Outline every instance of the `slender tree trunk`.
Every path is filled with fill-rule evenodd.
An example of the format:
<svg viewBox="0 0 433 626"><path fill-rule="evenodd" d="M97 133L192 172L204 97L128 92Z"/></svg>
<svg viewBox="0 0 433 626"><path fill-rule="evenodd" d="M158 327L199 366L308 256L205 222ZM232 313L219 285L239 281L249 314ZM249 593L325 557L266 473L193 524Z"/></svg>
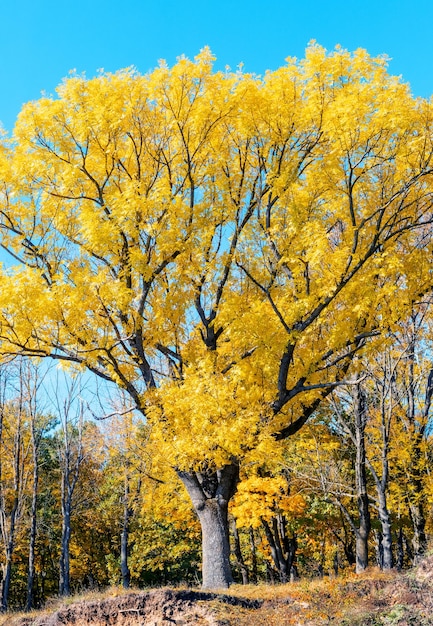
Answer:
<svg viewBox="0 0 433 626"><path fill-rule="evenodd" d="M0 611L6 611L8 607L9 594L12 575L12 562L15 545L16 525L21 514L22 498L23 477L24 471L23 466L24 460L22 446L22 421L21 404L18 409L18 416L16 430L14 435L13 454L13 487L14 495L12 507L9 516L9 528L7 529L7 518L5 501L2 488L0 485L1 493L0 501L1 515L1 528L5 551L5 561L3 569L3 575Z"/></svg>
<svg viewBox="0 0 433 626"><path fill-rule="evenodd" d="M397 541L397 568L399 571L403 569L405 558L405 553L406 553L408 560L411 561L413 560L413 555L410 543L407 538L404 532L402 527L400 525Z"/></svg>
<svg viewBox="0 0 433 626"><path fill-rule="evenodd" d="M3 612L7 611L12 573L12 559L15 546L15 534L16 520L19 503L17 495L16 495L10 516L10 520L9 535L5 552L5 562L3 568L3 577L1 593L1 603L0 610Z"/></svg>
<svg viewBox="0 0 433 626"><path fill-rule="evenodd" d="M353 531L354 527L352 520L348 520L349 516L347 511L342 507L337 499L335 499L335 504L339 507L340 511L340 516L342 528L344 534L343 538L337 531L333 531L333 533L341 544L343 548L344 555L347 560L349 565L354 565L356 561L356 557L354 552L353 539L353 535L347 527L345 523L345 519L349 521L350 527ZM354 533L356 537L356 532L354 532Z"/></svg>
<svg viewBox="0 0 433 626"><path fill-rule="evenodd" d="M334 576L337 577L339 572L339 566L338 549L337 549L334 555L333 564L333 568Z"/></svg>
<svg viewBox="0 0 433 626"><path fill-rule="evenodd" d="M32 420L31 428L31 432L33 464L33 477L30 532L28 564L26 611L29 611L33 608L33 589L35 574L35 553L37 530L37 514L38 494L39 472L38 446L37 442L34 422Z"/></svg>
<svg viewBox="0 0 433 626"><path fill-rule="evenodd" d="M254 529L250 525L249 530L250 548L251 550L252 568L251 576L252 582L257 583L258 577L257 559L256 548L254 533Z"/></svg>
<svg viewBox="0 0 433 626"><path fill-rule="evenodd" d="M282 583L286 583L290 580L294 580L298 578L298 574L295 562L296 558L297 543L296 536L288 537L286 531L286 521L283 515L277 515L272 518L270 523L266 520L262 519L262 525L270 548L273 561Z"/></svg>
<svg viewBox="0 0 433 626"><path fill-rule="evenodd" d="M30 531L29 548L28 565L27 588L26 610L29 611L33 608L33 588L35 573L35 553L37 529L37 511L38 493L39 471L37 461L35 462L33 474L33 488L31 508L31 522Z"/></svg>
<svg viewBox="0 0 433 626"><path fill-rule="evenodd" d="M376 562L377 566L381 569L384 569L384 565L383 542L383 537L381 531L375 529L374 534L376 542Z"/></svg>
<svg viewBox="0 0 433 626"><path fill-rule="evenodd" d="M392 548L392 525L388 509L387 508L386 497L385 495L383 502L379 494L379 517L382 528L381 536L382 535L381 543L382 549L382 563L383 569L388 570L393 568L394 562Z"/></svg>
<svg viewBox="0 0 433 626"><path fill-rule="evenodd" d="M379 478L372 464L368 461L368 465L375 482L378 499L378 514L381 525L381 542L380 546L381 554L381 568L387 570L392 568L394 564L392 549L392 527L390 515L387 506L387 495L386 491L388 482L388 462L386 458L382 465L382 478Z"/></svg>
<svg viewBox="0 0 433 626"><path fill-rule="evenodd" d="M417 564L425 554L427 549L427 539L425 531L426 521L422 503L410 503L409 506L410 515L412 522L414 532L412 541L413 553L413 560L414 564Z"/></svg>
<svg viewBox="0 0 433 626"><path fill-rule="evenodd" d="M288 555L288 560L289 566L288 568L290 576L290 582L294 582L294 581L299 579L299 575L298 570L296 563L297 559L296 554L298 546L297 537L295 534L287 541L289 542Z"/></svg>
<svg viewBox="0 0 433 626"><path fill-rule="evenodd" d="M354 406L355 428L356 454L356 463L355 467L359 518L359 526L356 535L356 572L359 573L365 570L368 565L368 542L371 526L367 488L366 465L365 436L365 431L367 412L366 401L364 393L360 385L356 385L354 389Z"/></svg>
<svg viewBox="0 0 433 626"><path fill-rule="evenodd" d="M372 464L368 461L368 465L375 482L378 498L378 513L381 524L381 542L379 548L381 555L381 568L388 570L392 568L394 564L392 549L392 545L391 520L387 505L387 497L389 477L389 445L392 419L393 415L393 399L390 395L391 385L382 385L381 390L381 436L382 440L381 461L381 476L379 477ZM393 373L393 369L389 378L392 379ZM386 371L389 372L389 363Z"/></svg>
<svg viewBox="0 0 433 626"><path fill-rule="evenodd" d="M427 538L425 530L426 524L426 517L422 495L425 490L425 481L426 471L423 467L423 454L422 449L423 433L420 432L413 435L411 456L412 460L412 465L410 469L410 480L408 496L409 510L414 532L412 541L413 553L413 561L416 565L427 551ZM429 383L432 384L429 376Z"/></svg>
<svg viewBox="0 0 433 626"><path fill-rule="evenodd" d="M275 523L275 518L272 519L272 527L266 520L262 519L262 523L270 549L273 562L280 578L280 582L284 583L288 582L289 574L287 570L287 563L284 557L278 534L276 531Z"/></svg>
<svg viewBox="0 0 433 626"><path fill-rule="evenodd" d="M354 548L353 543L346 543L348 544L344 544L343 548L345 556L348 562L348 564L353 566L356 562L356 555L354 552Z"/></svg>
<svg viewBox="0 0 433 626"><path fill-rule="evenodd" d="M8 608L8 603L10 587L11 580L12 564L12 560L10 554L8 553L4 564L2 568L3 572L3 578L1 586L1 599L0 612L6 612Z"/></svg>
<svg viewBox="0 0 433 626"><path fill-rule="evenodd" d="M78 482L81 464L84 460L83 447L83 416L81 408L75 424L70 421L70 414L73 397L71 389L61 410L62 420L62 438L59 442L58 452L61 471L61 493L62 527L59 568L59 592L61 596L67 596L71 594L70 577L70 552L71 530L71 520L73 509L74 492Z"/></svg>
<svg viewBox="0 0 433 626"><path fill-rule="evenodd" d="M125 589L129 588L131 576L128 563L129 543L129 528L132 511L129 505L129 499L130 495L129 482L127 477L125 477L124 502L122 531L121 536L121 567L122 585Z"/></svg>
<svg viewBox="0 0 433 626"><path fill-rule="evenodd" d="M62 525L61 545L60 566L59 589L60 596L69 596L71 591L70 586L70 549L71 527L71 504L68 500L64 506Z"/></svg>
<svg viewBox="0 0 433 626"><path fill-rule="evenodd" d="M234 549L233 550L236 559L237 565L241 573L242 579L242 583L246 586L249 582L248 570L245 564L242 553L239 534L237 527L236 520L233 518L231 523Z"/></svg>
<svg viewBox="0 0 433 626"><path fill-rule="evenodd" d="M411 465L408 472L409 484L408 494L409 510L414 532L412 543L415 564L423 557L427 549L427 539L425 531L426 520L422 497L425 487L426 470L423 466L423 455L422 446L428 422L433 395L433 367L429 373L426 385L424 405L420 414L416 415L416 391L417 383L414 371L414 367L416 359L416 339L414 334L409 347L409 373L408 377L409 383L407 387L408 401L407 417L409 421L408 433L410 433L412 446L411 453Z"/></svg>
<svg viewBox="0 0 433 626"><path fill-rule="evenodd" d="M397 542L397 568L399 571L403 568L404 560L404 548L403 531L401 527L400 526Z"/></svg>
<svg viewBox="0 0 433 626"><path fill-rule="evenodd" d="M239 466L235 464L229 464L216 471L190 472L178 471L178 475L187 490L199 519L202 532L202 552L203 564L202 568L203 588L208 589L228 588L233 582L230 561L230 554L228 516L228 502L235 493L239 477Z"/></svg>

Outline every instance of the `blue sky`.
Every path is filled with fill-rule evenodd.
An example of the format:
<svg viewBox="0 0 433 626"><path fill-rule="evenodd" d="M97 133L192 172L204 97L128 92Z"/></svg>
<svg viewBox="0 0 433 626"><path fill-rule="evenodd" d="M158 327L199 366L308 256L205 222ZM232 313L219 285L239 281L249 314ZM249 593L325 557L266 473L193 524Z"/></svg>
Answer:
<svg viewBox="0 0 433 626"><path fill-rule="evenodd" d="M415 95L429 97L433 92L433 38L431 34L433 19L433 4L427 0L363 0L297 0L181 0L154 1L145 0L4 0L1 10L0 67L0 119L6 129L11 130L23 102L40 97L42 91L51 93L72 68L92 76L101 68L111 72L134 64L141 73L155 67L159 58L165 58L171 65L181 53L193 58L204 45L209 45L216 56L219 68L229 64L233 69L242 61L246 71L259 73L279 67L287 56L302 56L308 42L313 39L331 50L337 43L350 50L364 46L373 56L384 52L391 57L390 73L401 75L410 84Z"/></svg>

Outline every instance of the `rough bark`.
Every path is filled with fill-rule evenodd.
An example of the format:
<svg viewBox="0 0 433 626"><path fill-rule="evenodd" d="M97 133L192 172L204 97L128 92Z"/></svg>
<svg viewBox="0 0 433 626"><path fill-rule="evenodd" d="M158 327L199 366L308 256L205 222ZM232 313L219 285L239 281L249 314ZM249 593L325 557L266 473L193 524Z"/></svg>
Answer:
<svg viewBox="0 0 433 626"><path fill-rule="evenodd" d="M416 503L410 503L409 506L410 515L414 532L412 541L413 553L413 561L415 565L418 564L427 551L427 538L425 530L426 524L424 509L421 502Z"/></svg>
<svg viewBox="0 0 433 626"><path fill-rule="evenodd" d="M210 469L206 471L192 472L178 471L178 475L188 492L201 525L202 535L202 586L206 589L228 588L233 582L233 578L230 563L230 553L228 515L228 504L235 492L239 478L239 466L235 463L229 464L218 470Z"/></svg>
<svg viewBox="0 0 433 626"><path fill-rule="evenodd" d="M63 450L60 446L59 453L61 469L61 494L62 528L59 565L59 592L61 596L65 596L70 595L71 591L70 580L70 556L71 522L74 493L79 477L81 465L84 459L82 443L82 424L80 422L76 431L68 426L67 417L63 427Z"/></svg>
<svg viewBox="0 0 433 626"><path fill-rule="evenodd" d="M379 517L382 528L381 536L382 535L381 543L383 556L382 566L385 570L393 568L394 562L392 548L392 527L390 515L386 503L386 495L383 501L379 495Z"/></svg>
<svg viewBox="0 0 433 626"><path fill-rule="evenodd" d="M381 553L380 567L385 570L393 568L394 562L392 548L392 529L391 518L387 506L388 463L387 459L383 459L382 468L382 476L380 479L369 460L367 462L375 483L378 497L378 514L381 525L380 542L379 548Z"/></svg>

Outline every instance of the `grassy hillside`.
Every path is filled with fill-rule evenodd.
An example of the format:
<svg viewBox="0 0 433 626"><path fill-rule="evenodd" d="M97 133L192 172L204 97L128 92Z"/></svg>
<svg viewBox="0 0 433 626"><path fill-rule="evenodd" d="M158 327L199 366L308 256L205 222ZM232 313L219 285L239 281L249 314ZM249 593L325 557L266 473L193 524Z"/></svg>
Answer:
<svg viewBox="0 0 433 626"><path fill-rule="evenodd" d="M391 572L386 574L373 569L360 576L353 575L341 578L306 581L279 586L260 585L256 586L233 586L228 593L207 593L190 589L170 589L166 588L144 591L131 590L127 593L117 588L108 590L104 593L90 593L84 596L53 600L43 611L29 615L9 614L0 617L0 626L57 626L71 624L75 626L100 626L108 624L119 626L184 626L188 625L205 626L314 626L330 624L345 626L421 626L433 624L433 555L416 568L406 573Z"/></svg>

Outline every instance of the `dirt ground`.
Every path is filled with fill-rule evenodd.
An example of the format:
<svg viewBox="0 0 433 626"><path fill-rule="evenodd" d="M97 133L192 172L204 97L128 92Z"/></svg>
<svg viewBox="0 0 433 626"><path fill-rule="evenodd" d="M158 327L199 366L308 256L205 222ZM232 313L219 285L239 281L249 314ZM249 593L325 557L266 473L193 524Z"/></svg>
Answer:
<svg viewBox="0 0 433 626"><path fill-rule="evenodd" d="M188 589L163 589L107 595L89 599L72 599L64 601L33 615L11 614L0 619L0 626L204 626L320 626L332 624L342 626L424 626L433 625L433 556L429 556L417 568L405 573L391 572L386 574L372 569L362 576L306 581L289 585L236 586L226 593L209 593Z"/></svg>
<svg viewBox="0 0 433 626"><path fill-rule="evenodd" d="M214 605L217 613L217 605L242 608L253 611L261 606L260 600L251 600L225 595L188 590L160 589L148 592L130 593L124 596L74 603L59 608L50 614L44 613L38 616L24 617L11 616L3 622L2 626L57 626L64 625L85 626L89 625L96 626L108 625L125 626L184 626L188 625L207 626L220 626L227 623L218 619L214 613Z"/></svg>

